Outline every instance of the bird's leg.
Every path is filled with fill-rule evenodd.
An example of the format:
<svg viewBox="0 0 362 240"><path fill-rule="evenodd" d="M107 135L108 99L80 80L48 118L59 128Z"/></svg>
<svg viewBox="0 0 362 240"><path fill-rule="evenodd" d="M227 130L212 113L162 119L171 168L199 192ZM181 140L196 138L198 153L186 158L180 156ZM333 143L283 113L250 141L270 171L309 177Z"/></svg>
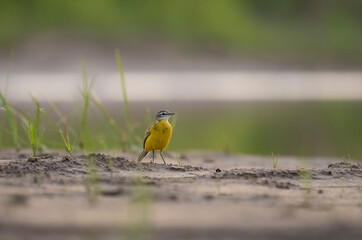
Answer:
<svg viewBox="0 0 362 240"><path fill-rule="evenodd" d="M154 158L154 150L152 150L153 155L153 159L152 163L154 164L155 163Z"/></svg>
<svg viewBox="0 0 362 240"><path fill-rule="evenodd" d="M162 151L160 151L160 155L164 163L165 165L166 163L164 159Z"/></svg>

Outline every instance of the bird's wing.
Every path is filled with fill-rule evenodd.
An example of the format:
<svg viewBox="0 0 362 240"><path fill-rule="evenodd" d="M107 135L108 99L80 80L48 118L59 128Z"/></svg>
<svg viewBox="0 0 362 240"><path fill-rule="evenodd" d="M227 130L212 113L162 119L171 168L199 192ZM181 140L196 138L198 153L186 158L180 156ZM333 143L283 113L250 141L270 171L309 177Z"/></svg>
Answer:
<svg viewBox="0 0 362 240"><path fill-rule="evenodd" d="M152 123L149 128L146 130L144 139L143 144L143 149L145 149L145 145L146 141L150 135L151 133L151 128L153 125Z"/></svg>

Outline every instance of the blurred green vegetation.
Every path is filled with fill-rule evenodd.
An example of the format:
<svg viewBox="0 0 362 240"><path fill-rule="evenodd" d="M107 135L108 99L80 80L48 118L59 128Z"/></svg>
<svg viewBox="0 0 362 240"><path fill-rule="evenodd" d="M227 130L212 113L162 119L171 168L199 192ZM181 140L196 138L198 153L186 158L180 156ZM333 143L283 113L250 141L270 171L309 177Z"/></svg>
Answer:
<svg viewBox="0 0 362 240"><path fill-rule="evenodd" d="M142 43L152 39L163 39L177 45L207 49L221 48L227 51L265 55L272 54L280 56L292 55L304 58L325 56L329 59L343 59L362 60L362 1L350 0L343 1L331 0L276 0L272 1L234 0L184 0L180 1L160 0L16 0L0 0L0 48L6 48L12 44L37 35L57 33L77 33L93 38L137 40ZM267 103L230 103L208 110L207 103L196 113L194 108L166 108L178 112L178 119L174 134L168 150L175 151L194 149L202 149L253 154L271 154L307 156L308 155L323 155L340 157L350 154L352 158L362 158L362 121L361 102L301 102ZM118 110L118 115L111 117L102 105L92 106L83 139L87 150L101 150L119 148L127 138L127 134L115 134L116 124L124 123L123 129L127 129L125 120ZM44 145L50 148L64 148L58 127L77 129L76 113L82 108L73 107L67 110L68 118L65 124L62 114L58 115L59 126L45 126ZM148 124L146 110L136 113L134 128L140 147L144 132ZM0 116L2 122L0 140L2 147L12 146L10 127L5 120L7 112L1 111ZM25 134L20 133L22 147L26 147ZM78 140L75 131L70 131L72 139Z"/></svg>
<svg viewBox="0 0 362 240"><path fill-rule="evenodd" d="M225 103L195 103L193 108L188 108L186 103L175 103L167 104L167 109L177 112L177 121L170 144L166 151L180 152L190 150L209 150L228 153L271 155L272 151L275 155L308 156L325 156L340 157L350 155L352 159L362 159L362 110L362 102L339 101L335 102L331 101L321 102L249 102L239 103L235 102ZM86 152L95 151L116 150L124 149L122 144L113 137L99 110L96 106L91 106L87 126L87 130L84 135L84 144ZM131 150L141 152L143 136L145 131L151 122L147 113L147 103L130 103L132 121L137 141ZM44 133L43 142L44 147L51 149L65 149L62 139L59 133L59 128L46 125L44 120L41 129ZM118 104L107 104L103 106L108 109L118 126L126 130L126 122L122 107ZM5 129L2 137L3 147L13 147L11 136L7 123L3 121L2 129ZM80 109L81 105L74 104L59 110L68 114L72 109ZM57 117L52 115L48 107L44 107L45 111L49 113L49 117L56 123ZM151 104L152 113L157 111L160 107L155 108L156 104ZM19 138L26 139L25 133L21 132ZM6 118L3 110L0 114L0 118ZM30 148L26 144L23 140L22 148ZM67 126L77 128L76 123Z"/></svg>
<svg viewBox="0 0 362 240"><path fill-rule="evenodd" d="M298 55L299 58L322 55L332 59L336 58L361 59L362 48L360 43L362 42L362 1L356 0L276 0L272 1L234 0L184 0L180 1L158 0L50 0L0 0L0 46L7 46L13 43L38 34L61 32L79 33L87 36L100 38L133 39L140 41L154 37L172 42L184 46L194 46L204 48L220 47L229 51L240 51L263 55L273 53Z"/></svg>
<svg viewBox="0 0 362 240"><path fill-rule="evenodd" d="M206 149L227 152L236 152L240 153L270 155L272 151L276 155L309 156L329 156L340 157L349 154L355 158L362 159L362 124L362 102L315 102L280 102L230 103L212 108L208 111L201 111L195 114L187 113L178 115L178 122L169 149L173 150L188 149Z"/></svg>

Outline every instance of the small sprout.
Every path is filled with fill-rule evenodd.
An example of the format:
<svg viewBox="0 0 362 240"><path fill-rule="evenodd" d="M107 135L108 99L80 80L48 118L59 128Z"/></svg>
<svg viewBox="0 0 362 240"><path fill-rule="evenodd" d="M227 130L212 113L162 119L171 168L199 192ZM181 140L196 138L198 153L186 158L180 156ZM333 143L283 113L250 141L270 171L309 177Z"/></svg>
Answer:
<svg viewBox="0 0 362 240"><path fill-rule="evenodd" d="M24 117L23 120L25 125L26 125L29 138L30 144L32 147L33 152L32 156L33 160L37 161L36 156L38 151L41 147L42 143L41 142L40 128L41 112L41 108L40 104L38 100L34 94L30 94L32 99L35 104L35 109L33 119L31 119L28 117Z"/></svg>
<svg viewBox="0 0 362 240"><path fill-rule="evenodd" d="M178 160L178 165L181 166L182 164L182 162L178 155L179 154L176 154L177 162Z"/></svg>
<svg viewBox="0 0 362 240"><path fill-rule="evenodd" d="M38 112L37 110L34 117L34 119L27 118L27 123L29 138L30 143L32 147L32 157L36 157L37 152L41 145L41 139L39 133L40 114L39 110Z"/></svg>
<svg viewBox="0 0 362 240"><path fill-rule="evenodd" d="M61 129L59 129L59 133L60 133L67 150L68 151L70 156L72 156L73 151L74 149L75 143L76 141L74 140L72 145L69 138L68 130L65 137Z"/></svg>
<svg viewBox="0 0 362 240"><path fill-rule="evenodd" d="M350 156L351 155L347 154L347 158L344 156L342 156L342 158L345 164L348 164L350 161ZM348 162L347 160L348 157Z"/></svg>
<svg viewBox="0 0 362 240"><path fill-rule="evenodd" d="M352 163L350 159L350 155L348 154L347 153L348 161L350 166L351 172L352 170Z"/></svg>
<svg viewBox="0 0 362 240"><path fill-rule="evenodd" d="M273 160L273 168L276 169L279 156L279 155L275 158L274 154L275 153L271 152Z"/></svg>
<svg viewBox="0 0 362 240"><path fill-rule="evenodd" d="M351 155L347 154L347 158L344 156L342 156L342 158L345 164L348 165L349 165L349 166L352 172L353 168L353 166L351 160L350 161L350 156ZM348 162L347 160L348 158Z"/></svg>

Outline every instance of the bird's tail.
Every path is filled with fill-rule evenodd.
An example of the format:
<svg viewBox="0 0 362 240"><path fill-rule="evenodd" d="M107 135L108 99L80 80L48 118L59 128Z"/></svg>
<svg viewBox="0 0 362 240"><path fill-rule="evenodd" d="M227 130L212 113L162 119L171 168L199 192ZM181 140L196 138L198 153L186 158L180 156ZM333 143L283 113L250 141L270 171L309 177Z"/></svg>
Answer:
<svg viewBox="0 0 362 240"><path fill-rule="evenodd" d="M138 160L138 162L142 161L144 157L149 153L144 151L139 155Z"/></svg>

